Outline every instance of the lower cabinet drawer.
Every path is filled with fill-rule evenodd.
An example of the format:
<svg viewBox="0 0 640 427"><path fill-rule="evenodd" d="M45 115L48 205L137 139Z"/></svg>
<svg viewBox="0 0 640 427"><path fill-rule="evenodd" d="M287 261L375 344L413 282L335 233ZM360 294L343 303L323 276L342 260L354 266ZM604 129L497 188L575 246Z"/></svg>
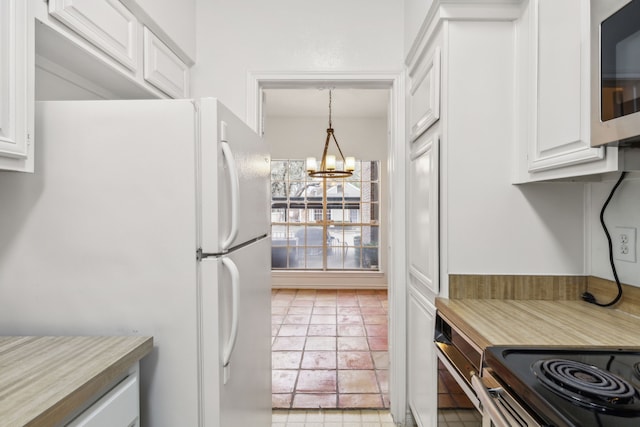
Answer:
<svg viewBox="0 0 640 427"><path fill-rule="evenodd" d="M139 373L136 368L124 379L67 425L69 427L135 427L139 426Z"/></svg>

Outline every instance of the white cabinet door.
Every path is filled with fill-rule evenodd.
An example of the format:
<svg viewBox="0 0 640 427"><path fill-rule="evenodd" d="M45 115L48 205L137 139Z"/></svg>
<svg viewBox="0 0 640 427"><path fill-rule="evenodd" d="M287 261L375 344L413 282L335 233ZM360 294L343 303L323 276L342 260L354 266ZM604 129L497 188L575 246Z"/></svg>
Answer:
<svg viewBox="0 0 640 427"><path fill-rule="evenodd" d="M433 341L436 308L430 303L414 288L410 287L408 307L408 393L409 405L413 416L419 427L432 427L437 425L437 358Z"/></svg>
<svg viewBox="0 0 640 427"><path fill-rule="evenodd" d="M182 60L190 66L194 64L196 57L196 0L120 0L124 5L135 14L139 21L165 42Z"/></svg>
<svg viewBox="0 0 640 427"><path fill-rule="evenodd" d="M521 156L526 156L526 161L521 162L520 181L560 178L606 172L616 170L618 166L617 149L592 148L590 144L590 74L589 70L590 32L589 0L531 0L519 24L517 78L521 78L519 86L519 99L521 110L520 125L523 129Z"/></svg>
<svg viewBox="0 0 640 427"><path fill-rule="evenodd" d="M18 0L0 0L0 169L24 171L33 172L33 50L33 22L30 1Z"/></svg>
<svg viewBox="0 0 640 427"><path fill-rule="evenodd" d="M189 69L166 45L147 28L145 26L144 31L144 79L173 98L187 98L189 94Z"/></svg>
<svg viewBox="0 0 640 427"><path fill-rule="evenodd" d="M438 200L439 188L439 135L435 132L428 132L412 144L410 156L409 171L409 188L408 199L409 209L408 242L409 273L410 281L420 285L429 291L435 297L439 293L439 204Z"/></svg>
<svg viewBox="0 0 640 427"><path fill-rule="evenodd" d="M137 40L138 23L134 15L118 0L49 0L49 13L129 69L135 71L138 67Z"/></svg>
<svg viewBox="0 0 640 427"><path fill-rule="evenodd" d="M414 141L416 139L440 118L440 47L434 47L426 50L418 60L409 68L410 85L409 89L410 141Z"/></svg>

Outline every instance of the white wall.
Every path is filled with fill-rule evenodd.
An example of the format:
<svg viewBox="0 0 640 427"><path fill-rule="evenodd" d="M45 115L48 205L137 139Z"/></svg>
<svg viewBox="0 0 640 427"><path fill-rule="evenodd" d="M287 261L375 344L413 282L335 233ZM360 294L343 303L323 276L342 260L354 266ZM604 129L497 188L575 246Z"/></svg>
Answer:
<svg viewBox="0 0 640 427"><path fill-rule="evenodd" d="M603 205L620 174L608 175L602 182L589 184L590 194L589 202L587 207L588 213L591 242L589 253L591 268L591 275L607 279L614 280L609 261L608 246L606 237L600 223L599 215ZM612 235L616 226L629 227L635 227L637 231L640 230L640 173L630 173L618 188L606 209L604 217L606 226ZM616 269L621 282L640 287L640 253L636 252L636 262L632 263L624 261L615 260ZM636 243L636 251L638 251L638 247Z"/></svg>
<svg viewBox="0 0 640 427"><path fill-rule="evenodd" d="M274 117L268 116L265 121L265 138L271 144L272 158L277 159L305 158L311 156L320 159L323 150L326 137L327 117ZM386 118L350 118L333 119L334 134L345 156L352 156L362 160L379 160L383 169L386 165L388 132ZM332 140L330 147L331 151L336 151Z"/></svg>
<svg viewBox="0 0 640 427"><path fill-rule="evenodd" d="M272 71L285 72L342 72L357 71L398 72L402 70L403 58L403 2L395 0L352 0L348 1L328 0L315 2L295 0L197 0L197 59L192 75L192 96L216 96L242 118L246 118L247 73Z"/></svg>
<svg viewBox="0 0 640 427"><path fill-rule="evenodd" d="M443 60L450 70L443 80L447 96L443 103L447 139L441 143L442 157L444 211L442 240L446 247L445 260L449 266L442 274L505 274L584 275L584 246L583 183L550 183L515 186L511 184L512 150L514 146L513 69L513 27L511 23L471 22L450 22L448 38L450 50Z"/></svg>

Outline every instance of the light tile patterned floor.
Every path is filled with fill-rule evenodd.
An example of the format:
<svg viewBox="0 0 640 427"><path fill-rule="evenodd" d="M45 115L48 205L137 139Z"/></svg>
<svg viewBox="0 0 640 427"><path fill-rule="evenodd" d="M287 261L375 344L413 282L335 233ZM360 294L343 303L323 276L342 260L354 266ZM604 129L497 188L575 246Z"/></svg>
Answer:
<svg viewBox="0 0 640 427"><path fill-rule="evenodd" d="M438 427L482 427L482 418L480 413L474 409L444 409L446 410L439 409L438 418Z"/></svg>
<svg viewBox="0 0 640 427"><path fill-rule="evenodd" d="M274 409L272 413L272 427L396 427L388 410L283 410L276 410Z"/></svg>
<svg viewBox="0 0 640 427"><path fill-rule="evenodd" d="M388 307L386 290L301 290L281 289L272 291L272 403L274 408L316 409L321 408L388 408Z"/></svg>

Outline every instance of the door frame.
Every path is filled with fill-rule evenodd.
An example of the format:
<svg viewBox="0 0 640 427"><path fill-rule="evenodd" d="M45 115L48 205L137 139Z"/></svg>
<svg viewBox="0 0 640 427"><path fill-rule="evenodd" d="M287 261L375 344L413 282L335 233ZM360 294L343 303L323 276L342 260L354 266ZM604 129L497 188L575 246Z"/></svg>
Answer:
<svg viewBox="0 0 640 427"><path fill-rule="evenodd" d="M405 426L408 416L407 394L406 387L407 301L406 221L406 169L407 149L405 109L405 84L404 73L322 72L249 72L247 94L247 123L261 136L263 132L263 89L315 88L322 86L362 89L383 88L390 89L388 155L389 196L388 257L389 333L390 378L389 384L390 410L395 422Z"/></svg>

